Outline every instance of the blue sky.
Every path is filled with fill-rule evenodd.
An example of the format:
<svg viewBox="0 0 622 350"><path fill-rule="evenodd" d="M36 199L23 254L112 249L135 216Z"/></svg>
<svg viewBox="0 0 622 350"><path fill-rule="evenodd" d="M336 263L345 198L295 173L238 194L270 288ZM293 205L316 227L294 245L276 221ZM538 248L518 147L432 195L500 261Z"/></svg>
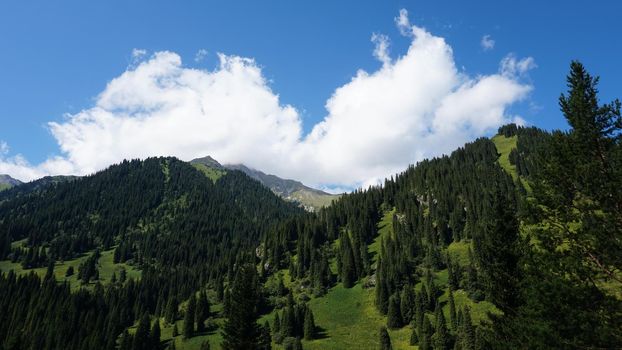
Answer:
<svg viewBox="0 0 622 350"><path fill-rule="evenodd" d="M401 9L407 9L411 23L445 39L452 50L456 68L472 77L497 73L502 58L512 53L517 57L532 57L537 66L520 79L533 88L528 96L506 106L505 114L522 116L528 123L547 129L567 127L557 108L557 98L565 86L564 78L571 59L580 59L593 74L601 75L601 97L606 101L622 95L618 79L622 76L620 39L622 31L617 23L622 7L621 2L539 1L426 1L177 1L3 1L0 6L0 137L11 148L5 157L21 154L32 165L62 154L47 122L64 122L64 114L75 114L91 107L108 82L136 64L132 54L133 49L147 50L146 58L156 52L167 50L180 55L184 67L211 70L218 66L217 53L253 58L281 104L291 105L299 111L304 136L327 115L325 104L337 88L350 82L360 68L371 73L383 65L372 54L375 45L369 40L373 33L384 34L390 39L390 54L394 59L405 54L412 41L407 37L401 36L394 20ZM480 45L484 34L494 41L494 47L486 50ZM204 60L194 61L198 50L207 50Z"/></svg>

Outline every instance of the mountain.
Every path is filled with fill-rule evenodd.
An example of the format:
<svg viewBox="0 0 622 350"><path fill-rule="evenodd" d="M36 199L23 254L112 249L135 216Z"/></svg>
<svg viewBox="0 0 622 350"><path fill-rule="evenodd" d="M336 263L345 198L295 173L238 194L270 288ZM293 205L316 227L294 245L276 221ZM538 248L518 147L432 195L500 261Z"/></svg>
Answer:
<svg viewBox="0 0 622 350"><path fill-rule="evenodd" d="M189 162L211 178L217 179L221 173L227 170L236 170L241 171L270 189L276 194L287 200L299 203L306 209L310 211L314 211L329 204L340 197L339 195L330 194L304 185L301 182L289 179L283 179L274 175L268 174L258 170L250 168L242 164L230 164L222 165L210 156L195 159Z"/></svg>
<svg viewBox="0 0 622 350"><path fill-rule="evenodd" d="M3 191L0 191L0 200L1 200L38 191L53 185L72 181L81 178L77 176L65 175L57 175L55 176L47 176L30 182L24 183L19 182L19 185L14 186L8 188Z"/></svg>
<svg viewBox="0 0 622 350"><path fill-rule="evenodd" d="M13 178L8 175L0 174L0 191L8 189L18 185L22 184L22 182Z"/></svg>

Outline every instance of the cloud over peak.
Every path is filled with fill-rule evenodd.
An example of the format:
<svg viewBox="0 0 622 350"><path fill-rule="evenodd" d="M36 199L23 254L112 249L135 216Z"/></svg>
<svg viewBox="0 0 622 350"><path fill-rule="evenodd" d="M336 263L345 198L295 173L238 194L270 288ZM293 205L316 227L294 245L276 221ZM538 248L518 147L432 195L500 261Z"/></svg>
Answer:
<svg viewBox="0 0 622 350"><path fill-rule="evenodd" d="M421 159L445 153L513 119L506 111L509 106L526 97L532 87L520 81L522 74L534 67L533 58L518 59L513 56L502 61L498 74L473 77L457 70L451 47L444 40L409 22L407 13L404 9L395 20L400 32L412 40L405 55L393 58L388 54L389 38L381 34L373 34L374 56L384 64L374 72L359 70L348 83L336 89L326 103L327 115L306 136L302 133L301 115L295 107L283 103L271 88L261 69L253 59L219 54L220 64L214 70L192 69L184 66L180 56L172 52L157 52L111 81L98 96L92 107L68 116L61 122L49 122L49 128L59 145L61 156L54 157L39 165L30 165L21 157L0 153L0 173L8 173L25 181L47 174L88 174L126 158L172 155L187 160L209 154L222 163L242 163L284 177L300 179L307 184L323 187L340 186L350 188L374 183Z"/></svg>

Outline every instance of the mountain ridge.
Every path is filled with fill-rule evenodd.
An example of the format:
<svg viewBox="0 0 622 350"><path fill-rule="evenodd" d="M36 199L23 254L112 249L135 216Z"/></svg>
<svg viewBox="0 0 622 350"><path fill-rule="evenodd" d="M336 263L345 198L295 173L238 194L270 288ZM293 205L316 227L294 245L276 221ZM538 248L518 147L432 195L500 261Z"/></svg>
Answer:
<svg viewBox="0 0 622 350"><path fill-rule="evenodd" d="M221 164L216 160L210 156L193 159L189 163L195 165L204 166L218 171L235 170L241 171L270 189L279 196L287 200L299 203L307 210L314 211L320 208L328 205L334 200L340 197L340 195L331 194L305 185L301 182L296 180L281 178L275 175L265 173L261 171L247 166L243 164ZM208 172L208 176L212 176L212 172Z"/></svg>

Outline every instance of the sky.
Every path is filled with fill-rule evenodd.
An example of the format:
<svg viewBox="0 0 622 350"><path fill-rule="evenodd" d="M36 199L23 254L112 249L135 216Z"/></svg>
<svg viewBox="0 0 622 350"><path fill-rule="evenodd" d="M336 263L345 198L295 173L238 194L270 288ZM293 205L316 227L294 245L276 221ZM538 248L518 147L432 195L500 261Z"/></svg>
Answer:
<svg viewBox="0 0 622 350"><path fill-rule="evenodd" d="M173 155L184 160L210 155L223 163L243 163L269 173L301 180L306 184L337 192L375 183L417 161L449 152L479 136L490 136L504 123L515 122L547 129L567 129L567 124L558 109L557 98L565 89L565 78L571 59L581 60L592 74L601 76L600 89L603 103L622 96L619 80L622 75L621 27L616 22L622 6L620 1L302 1L22 1L0 2L0 172L25 181L51 174L91 174L123 159Z"/></svg>

